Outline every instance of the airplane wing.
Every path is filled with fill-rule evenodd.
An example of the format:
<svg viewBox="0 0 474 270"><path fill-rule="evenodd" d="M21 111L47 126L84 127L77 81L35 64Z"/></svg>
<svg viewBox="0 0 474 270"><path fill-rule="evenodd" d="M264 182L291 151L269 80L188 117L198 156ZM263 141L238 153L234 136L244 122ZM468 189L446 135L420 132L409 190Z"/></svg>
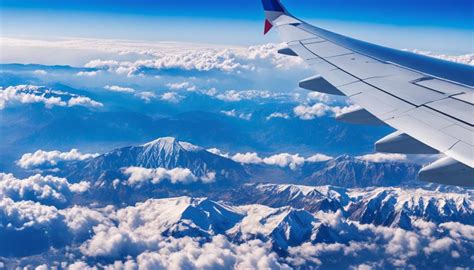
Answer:
<svg viewBox="0 0 474 270"><path fill-rule="evenodd" d="M264 34L275 27L288 47L278 51L282 54L301 57L308 65L315 69L318 75L300 81L300 87L310 90L335 95L345 95L362 108L337 116L341 121L366 124L383 122L398 130L376 143L375 148L380 152L411 154L443 154L443 158L423 168L419 175L421 180L438 183L463 186L474 186L474 67L384 47L340 35L308 24L292 16L278 0L262 0L266 16Z"/></svg>

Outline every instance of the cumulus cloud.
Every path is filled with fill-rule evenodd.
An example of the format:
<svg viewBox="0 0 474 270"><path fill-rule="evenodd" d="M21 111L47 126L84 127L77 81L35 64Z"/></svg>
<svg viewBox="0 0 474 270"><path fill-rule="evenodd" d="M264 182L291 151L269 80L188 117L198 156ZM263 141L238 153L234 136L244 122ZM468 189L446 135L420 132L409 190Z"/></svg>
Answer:
<svg viewBox="0 0 474 270"><path fill-rule="evenodd" d="M99 102L93 100L88 97L80 96L78 97L72 97L68 102L68 106L71 107L75 106L94 107L103 107L103 104Z"/></svg>
<svg viewBox="0 0 474 270"><path fill-rule="evenodd" d="M221 156L226 158L230 158L230 157L229 153L222 152L220 149L216 148L211 148L206 150L207 151L213 154Z"/></svg>
<svg viewBox="0 0 474 270"><path fill-rule="evenodd" d="M157 97L155 93L153 92L148 91L145 91L138 93L135 95L141 99L146 102L150 102L153 99Z"/></svg>
<svg viewBox="0 0 474 270"><path fill-rule="evenodd" d="M89 62L84 66L91 68L124 74L128 76L134 76L140 74L146 69L163 70L179 69L186 70L209 71L216 70L228 73L239 73L245 71L254 71L261 67L269 67L281 69L288 69L302 63L301 59L285 57L276 52L282 46L275 44L269 44L258 46L254 46L247 48L228 48L224 49L208 48L199 48L195 45L193 49L187 49L181 44L181 50L170 50L166 48L143 50L137 50L141 53L153 56L153 59L139 60L133 62L127 61L102 60L98 59ZM129 48L131 51L135 48Z"/></svg>
<svg viewBox="0 0 474 270"><path fill-rule="evenodd" d="M247 152L249 153L238 153L232 156L231 159L237 162L244 164L264 164L274 166L278 166L283 168L288 167L293 170L295 170L306 162L312 163L326 161L332 159L332 157L321 154L316 154L307 158L302 157L298 154L281 153L267 157L262 158L256 153ZM221 154L218 149L213 151L216 153Z"/></svg>
<svg viewBox="0 0 474 270"><path fill-rule="evenodd" d="M189 82L183 82L179 83L168 83L167 86L170 90L184 90L182 89L189 91L194 91L197 89L196 86L195 86Z"/></svg>
<svg viewBox="0 0 474 270"><path fill-rule="evenodd" d="M102 103L93 100L87 97L56 90L52 90L45 87L30 85L19 85L15 86L12 86L5 88L0 87L0 110L5 108L7 105L18 104L24 104L43 103L47 109L55 106L68 107L78 106L91 107L103 107Z"/></svg>
<svg viewBox="0 0 474 270"><path fill-rule="evenodd" d="M252 113L237 113L235 109L228 111L221 111L221 113L226 115L226 116L239 118L247 121L251 119L252 117Z"/></svg>
<svg viewBox="0 0 474 270"><path fill-rule="evenodd" d="M167 92L163 94L162 94L160 99L164 101L166 101L172 103L179 103L183 98L184 100L184 96L179 95L175 92Z"/></svg>
<svg viewBox="0 0 474 270"><path fill-rule="evenodd" d="M293 109L294 113L297 117L303 120L311 120L328 115L332 116L336 116L343 113L354 110L359 107L356 105L351 105L342 107L340 106L331 106L327 104L323 103L318 103L311 105L299 105Z"/></svg>
<svg viewBox="0 0 474 270"><path fill-rule="evenodd" d="M302 157L297 154L293 155L286 153L281 153L283 154L274 155L263 159L263 162L268 165L275 165L281 167L290 167L291 169L295 169L299 166L300 166L306 162L306 159Z"/></svg>
<svg viewBox="0 0 474 270"><path fill-rule="evenodd" d="M63 205L67 203L73 193L81 193L86 191L89 187L89 183L85 182L74 184L69 183L67 179L51 176L43 176L38 174L24 179L19 179L10 174L0 173L0 198L9 198L15 201L29 200L51 205Z"/></svg>
<svg viewBox="0 0 474 270"><path fill-rule="evenodd" d="M375 153L373 154L369 154L357 157L358 159L369 162L373 162L377 163L384 162L403 162L408 160L407 156L403 154L397 154L379 153Z"/></svg>
<svg viewBox="0 0 474 270"><path fill-rule="evenodd" d="M84 154L80 152L76 149L73 149L68 152L52 151L47 151L39 150L33 153L27 153L23 155L16 163L21 167L27 169L38 168L36 167L46 166L50 167L55 166L59 163L57 162L65 161L84 160L97 157L100 154Z"/></svg>
<svg viewBox="0 0 474 270"><path fill-rule="evenodd" d="M244 100L268 99L273 99L277 100L282 99L287 99L292 96L290 94L274 92L269 91L253 90L244 90L240 91L234 90L229 90L219 93L215 93L213 96L218 99L223 101L232 102L236 102Z"/></svg>
<svg viewBox="0 0 474 270"><path fill-rule="evenodd" d="M276 118L286 119L286 120L290 119L290 118L289 114L285 113L282 113L276 112L274 113L273 113L266 117L266 120L269 121Z"/></svg>
<svg viewBox="0 0 474 270"><path fill-rule="evenodd" d="M44 70L36 70L32 72L36 75L47 75L48 73Z"/></svg>
<svg viewBox="0 0 474 270"><path fill-rule="evenodd" d="M412 52L437 58L454 62L470 65L474 65L474 53L467 54L463 55L452 55L440 54L434 53L430 51L415 50L411 50Z"/></svg>
<svg viewBox="0 0 474 270"><path fill-rule="evenodd" d="M98 71L81 71L75 74L78 76L83 77L92 77L97 75L98 73Z"/></svg>
<svg viewBox="0 0 474 270"><path fill-rule="evenodd" d="M247 164L261 164L263 161L263 159L259 157L257 153L238 153L232 156L232 160L233 160L240 163Z"/></svg>
<svg viewBox="0 0 474 270"><path fill-rule="evenodd" d="M148 182L155 184L158 184L166 180L167 180L174 184L189 184L195 182L211 183L215 181L215 172L208 172L204 177L198 177L192 173L190 169L184 168L175 168L170 170L163 168L151 169L139 167L129 167L124 169L124 174L129 175L128 181L129 185L133 186Z"/></svg>
<svg viewBox="0 0 474 270"><path fill-rule="evenodd" d="M124 87L113 85L106 85L104 88L107 90L115 92L130 93L134 93L135 91L135 89L128 87Z"/></svg>

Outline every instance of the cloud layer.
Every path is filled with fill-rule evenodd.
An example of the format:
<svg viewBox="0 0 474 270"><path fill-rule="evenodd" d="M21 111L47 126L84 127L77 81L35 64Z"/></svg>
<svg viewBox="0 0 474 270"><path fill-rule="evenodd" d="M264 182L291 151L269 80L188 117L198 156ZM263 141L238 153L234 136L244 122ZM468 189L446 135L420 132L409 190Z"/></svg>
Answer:
<svg viewBox="0 0 474 270"><path fill-rule="evenodd" d="M76 149L73 149L68 152L52 151L47 151L39 150L33 153L27 153L23 155L17 162L19 166L25 169L29 169L41 167L45 166L48 167L52 167L57 166L58 162L65 161L84 160L97 157L100 154L84 154L80 152Z"/></svg>
<svg viewBox="0 0 474 270"><path fill-rule="evenodd" d="M0 110L8 106L16 104L25 104L42 103L47 108L51 108L55 106L66 107L80 106L93 108L102 107L102 103L93 100L88 97L73 94L61 91L48 89L49 88L33 85L19 85L15 86L10 86L6 88L0 88Z"/></svg>
<svg viewBox="0 0 474 270"><path fill-rule="evenodd" d="M128 184L133 186L142 184L147 183L158 184L166 180L170 181L173 184L188 184L196 182L211 183L215 181L215 172L209 172L203 177L198 177L192 173L189 169L185 168L181 168L167 169L163 168L151 169L139 167L129 167L124 169L123 173L129 176L128 180Z"/></svg>

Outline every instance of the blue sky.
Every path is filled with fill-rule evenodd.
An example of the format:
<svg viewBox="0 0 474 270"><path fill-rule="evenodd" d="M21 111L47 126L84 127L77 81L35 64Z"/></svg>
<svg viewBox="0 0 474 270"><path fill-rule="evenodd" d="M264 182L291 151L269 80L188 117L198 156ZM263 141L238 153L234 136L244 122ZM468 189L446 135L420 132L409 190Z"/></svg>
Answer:
<svg viewBox="0 0 474 270"><path fill-rule="evenodd" d="M52 0L48 1L30 0L21 1L11 0L2 0L2 36L67 37L79 37L185 41L191 42L247 45L277 40L274 34L265 39L261 33L263 13L260 0L219 1L203 0L176 0L172 1L156 0L124 0L120 1L104 0L66 1ZM473 5L471 0L424 0L412 1L404 0L392 1L358 0L349 1L341 0L288 0L284 3L292 13L313 23L346 34L393 47L430 50L449 53L471 53L474 28Z"/></svg>

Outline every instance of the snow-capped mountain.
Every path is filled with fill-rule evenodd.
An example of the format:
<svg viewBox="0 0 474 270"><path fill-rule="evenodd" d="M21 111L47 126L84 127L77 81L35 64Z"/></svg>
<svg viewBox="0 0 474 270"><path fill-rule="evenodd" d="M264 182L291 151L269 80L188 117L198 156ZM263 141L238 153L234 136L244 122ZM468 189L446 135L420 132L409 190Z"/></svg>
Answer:
<svg viewBox="0 0 474 270"><path fill-rule="evenodd" d="M362 223L370 223L376 225L399 227L410 229L414 220L421 219L435 223L450 222L459 222L467 224L474 224L474 202L472 193L454 193L448 192L430 191L419 188L408 189L396 188L375 188L368 190L356 190L348 191L349 196L353 199L350 204L346 207L347 212L351 219L359 221Z"/></svg>
<svg viewBox="0 0 474 270"><path fill-rule="evenodd" d="M345 155L329 161L321 163L308 163L302 169L301 179L303 184L316 185L331 185L351 188L358 187L381 186L392 186L412 182L416 180L420 166L412 163L400 162L370 162Z"/></svg>
<svg viewBox="0 0 474 270"><path fill-rule="evenodd" d="M65 176L74 181L85 180L95 182L101 185L105 181L111 181L115 179L123 179L127 177L123 175L124 168L134 167L154 169L158 168L169 169L182 168L190 170L195 177L204 177L211 173L215 174L217 182L226 180L228 185L248 177L241 165L229 159L210 153L204 149L186 142L182 142L170 137L164 137L142 145L120 148L88 160L66 164L62 171Z"/></svg>
<svg viewBox="0 0 474 270"><path fill-rule="evenodd" d="M318 186L314 187L293 185L259 184L247 184L231 192L220 194L215 198L221 198L237 204L249 203L266 205L272 207L290 206L308 211L312 213L341 211L347 218L365 224L370 224L411 229L414 221L421 220L432 222L437 224L450 221L468 224L474 224L474 194L468 190L453 192L410 187L402 187L355 189L347 189L330 186Z"/></svg>

